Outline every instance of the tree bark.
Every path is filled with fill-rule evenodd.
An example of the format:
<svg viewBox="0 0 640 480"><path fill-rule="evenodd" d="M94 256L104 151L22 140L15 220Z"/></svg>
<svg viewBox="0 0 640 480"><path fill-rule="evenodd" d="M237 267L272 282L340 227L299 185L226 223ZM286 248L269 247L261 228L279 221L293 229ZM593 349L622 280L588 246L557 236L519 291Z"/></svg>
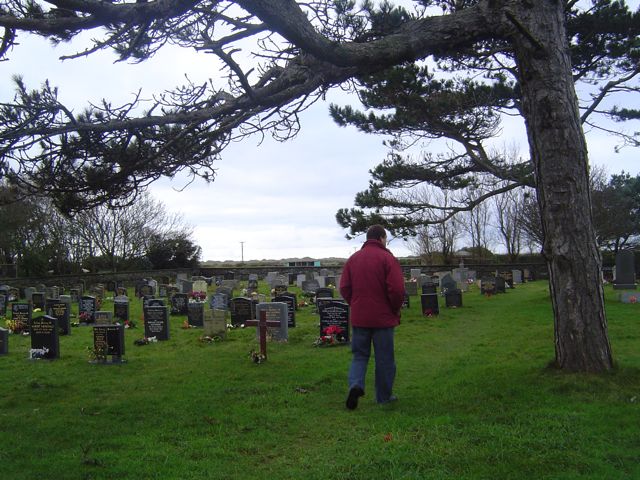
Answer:
<svg viewBox="0 0 640 480"><path fill-rule="evenodd" d="M537 194L544 232L544 250L549 270L551 299L553 307L555 342L555 362L559 368L566 371L601 372L611 369L613 365L610 343L608 339L601 272L601 262L591 215L591 205L588 175L588 155L572 77L568 44L564 24L563 2L555 0L538 0L534 2L518 2L517 10L507 17L518 32L514 41L522 92L522 112L525 119L531 154L536 174Z"/></svg>

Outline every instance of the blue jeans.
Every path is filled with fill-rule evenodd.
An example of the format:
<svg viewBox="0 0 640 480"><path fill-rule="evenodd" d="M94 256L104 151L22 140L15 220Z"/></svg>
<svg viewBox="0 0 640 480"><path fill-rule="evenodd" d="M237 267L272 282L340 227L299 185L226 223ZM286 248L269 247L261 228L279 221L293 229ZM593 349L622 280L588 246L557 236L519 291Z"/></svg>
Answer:
<svg viewBox="0 0 640 480"><path fill-rule="evenodd" d="M375 361L375 381L376 401L381 404L390 400L396 372L394 353L394 328L374 328L352 327L351 345L353 356L348 379L350 389L357 386L364 390L366 373L371 351L371 345L373 342Z"/></svg>

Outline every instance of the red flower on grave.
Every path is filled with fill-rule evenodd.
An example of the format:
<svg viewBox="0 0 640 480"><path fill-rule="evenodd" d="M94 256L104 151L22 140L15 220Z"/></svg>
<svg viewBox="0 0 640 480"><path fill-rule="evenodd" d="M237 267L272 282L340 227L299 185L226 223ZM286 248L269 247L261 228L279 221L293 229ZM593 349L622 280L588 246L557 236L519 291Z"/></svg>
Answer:
<svg viewBox="0 0 640 480"><path fill-rule="evenodd" d="M432 309L425 309L423 313L426 316L433 316L434 313Z"/></svg>
<svg viewBox="0 0 640 480"><path fill-rule="evenodd" d="M637 296L632 296L629 298L629 302L633 304L637 303L638 299L637 300Z"/></svg>
<svg viewBox="0 0 640 480"><path fill-rule="evenodd" d="M324 329L323 332L324 335L338 335L343 333L344 329L336 325L332 325Z"/></svg>

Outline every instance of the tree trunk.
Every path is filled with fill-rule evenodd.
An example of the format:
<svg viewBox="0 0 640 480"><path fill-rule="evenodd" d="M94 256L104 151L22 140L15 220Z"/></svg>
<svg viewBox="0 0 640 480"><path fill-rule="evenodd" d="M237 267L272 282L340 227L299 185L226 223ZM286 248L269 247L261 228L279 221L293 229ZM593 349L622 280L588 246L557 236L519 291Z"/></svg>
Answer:
<svg viewBox="0 0 640 480"><path fill-rule="evenodd" d="M554 319L556 366L565 371L602 372L612 368L613 362L607 331L601 271L601 263L591 216L587 148L581 125L571 69L569 51L564 23L563 2L555 0L538 0L534 2L518 2L518 11L509 19L519 33L514 41L522 92L522 112L525 119L532 159L536 172L537 194L544 232L544 252L548 266Z"/></svg>

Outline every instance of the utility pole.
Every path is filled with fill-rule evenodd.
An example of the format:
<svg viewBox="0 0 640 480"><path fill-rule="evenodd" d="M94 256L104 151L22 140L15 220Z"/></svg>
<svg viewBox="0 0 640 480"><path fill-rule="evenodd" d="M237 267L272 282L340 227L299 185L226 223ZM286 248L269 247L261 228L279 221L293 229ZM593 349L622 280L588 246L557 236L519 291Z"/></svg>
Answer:
<svg viewBox="0 0 640 480"><path fill-rule="evenodd" d="M241 263L244 263L244 259L243 248L245 241L240 241L241 247Z"/></svg>

